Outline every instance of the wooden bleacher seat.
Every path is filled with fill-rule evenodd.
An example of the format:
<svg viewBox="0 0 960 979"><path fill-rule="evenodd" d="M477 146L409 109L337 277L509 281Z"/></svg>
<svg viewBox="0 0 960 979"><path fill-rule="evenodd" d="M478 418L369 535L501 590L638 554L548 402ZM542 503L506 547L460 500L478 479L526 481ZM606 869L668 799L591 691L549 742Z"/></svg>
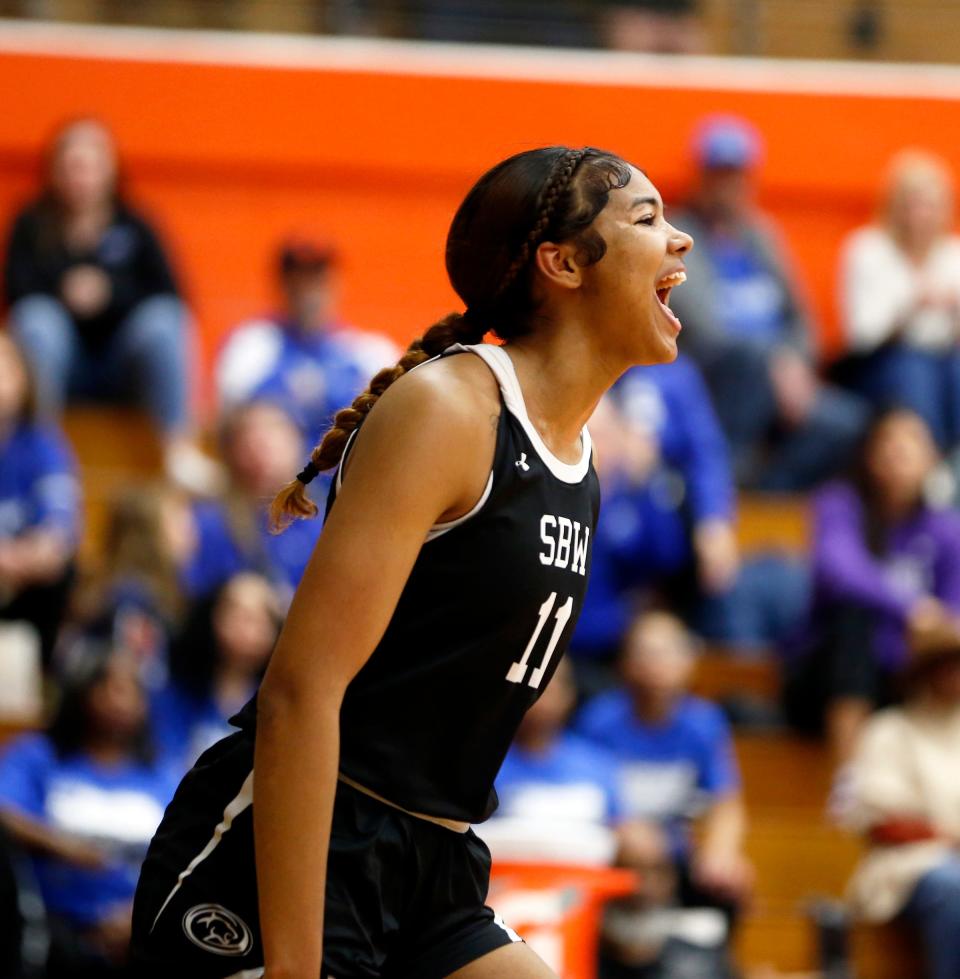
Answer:
<svg viewBox="0 0 960 979"><path fill-rule="evenodd" d="M818 742L786 733L782 734L746 734L735 737L736 752L742 775L745 799L750 813L780 813L785 809L798 810L822 819L833 779L833 763L825 746Z"/></svg>
<svg viewBox="0 0 960 979"><path fill-rule="evenodd" d="M77 456L84 502L84 530L80 553L82 559L88 559L98 553L111 500L126 486L158 477L162 471L162 450L156 431L148 418L131 408L81 406L69 408L64 417L63 426Z"/></svg>
<svg viewBox="0 0 960 979"><path fill-rule="evenodd" d="M771 964L776 970L795 972L817 968L817 931L808 913L809 902L818 896L841 900L863 847L859 839L827 822L825 807L831 786L833 765L825 745L789 734L773 735L748 734L735 737L750 821L746 849L757 874L754 906L745 914L736 938L737 959L748 968ZM878 927L859 924L853 927L852 948L858 979L921 979L924 974L918 946L908 931L896 925Z"/></svg>
<svg viewBox="0 0 960 979"><path fill-rule="evenodd" d="M717 646L710 646L698 660L692 682L691 689L694 694L717 702L732 696L748 696L772 703L778 702L781 679L778 664L773 657L773 653L761 652L747 658L733 650Z"/></svg>
<svg viewBox="0 0 960 979"><path fill-rule="evenodd" d="M807 497L794 495L742 493L738 501L737 537L741 552L747 555L764 551L784 551L801 554L809 550L810 531L809 503Z"/></svg>

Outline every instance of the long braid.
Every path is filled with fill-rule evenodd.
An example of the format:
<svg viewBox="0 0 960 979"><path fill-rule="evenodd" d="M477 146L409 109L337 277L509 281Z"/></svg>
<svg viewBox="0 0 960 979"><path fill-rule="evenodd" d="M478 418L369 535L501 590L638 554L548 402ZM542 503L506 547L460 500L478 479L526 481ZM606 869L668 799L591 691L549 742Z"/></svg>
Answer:
<svg viewBox="0 0 960 979"><path fill-rule="evenodd" d="M452 312L427 330L423 336L412 341L395 366L382 369L371 379L366 390L356 397L353 402L336 413L331 426L313 450L308 464L299 475L280 490L270 505L270 528L273 533L280 533L293 519L315 517L319 508L306 492L306 484L321 472L334 468L341 460L350 434L357 428L385 390L401 376L418 365L440 354L450 346L457 343L471 344L481 342L487 329L476 324L471 317Z"/></svg>

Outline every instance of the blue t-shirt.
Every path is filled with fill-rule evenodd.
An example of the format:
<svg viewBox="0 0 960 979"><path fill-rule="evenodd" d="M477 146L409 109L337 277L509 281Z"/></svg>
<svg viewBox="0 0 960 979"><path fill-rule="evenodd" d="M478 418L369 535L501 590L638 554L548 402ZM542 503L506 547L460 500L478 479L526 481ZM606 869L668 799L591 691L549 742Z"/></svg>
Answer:
<svg viewBox="0 0 960 979"><path fill-rule="evenodd" d="M515 744L510 748L494 784L500 800L497 816L551 820L575 820L581 822L610 824L619 817L616 782L617 770L616 760L605 751L573 734L563 732L544 753L533 753Z"/></svg>
<svg viewBox="0 0 960 979"><path fill-rule="evenodd" d="M63 532L72 543L78 541L80 525L80 494L73 455L63 435L54 428L21 423L4 442L0 440L0 539L11 539L38 528L51 529Z"/></svg>
<svg viewBox="0 0 960 979"><path fill-rule="evenodd" d="M352 402L366 387L371 375L364 364L345 341L335 332L304 331L291 324L284 324L273 370L254 390L248 400L273 399L280 400L290 406L310 444L316 443L329 426L335 413Z"/></svg>
<svg viewBox="0 0 960 979"><path fill-rule="evenodd" d="M45 735L29 735L12 742L0 756L0 808L12 809L97 846L108 854L108 866L99 870L83 869L49 857L37 856L34 860L38 883L47 908L82 927L92 926L132 900L145 851L175 790L177 778L161 764L150 766L131 761L114 768L105 767L79 753L61 759Z"/></svg>
<svg viewBox="0 0 960 979"><path fill-rule="evenodd" d="M590 583L570 649L577 656L607 656L618 647L635 606L634 595L690 568L694 561L692 527L705 519L733 520L735 492L728 447L700 372L694 363L681 355L673 364L633 368L614 387L611 398L627 422L656 440L660 462L641 485L608 475L603 482L603 507L594 538Z"/></svg>
<svg viewBox="0 0 960 979"><path fill-rule="evenodd" d="M700 244L708 249L716 279L715 308L721 320L721 327L727 335L752 340L770 348L782 341L785 328L785 297L781 283L764 262L761 256L744 241L736 237L716 234Z"/></svg>
<svg viewBox="0 0 960 979"><path fill-rule="evenodd" d="M186 772L204 751L218 741L236 730L229 723L229 719L236 711L222 711L212 695L204 696L186 689L175 681L170 681L167 685L152 694L150 704L151 724L155 743L163 759L181 773ZM255 685L250 687L249 696L254 696ZM244 705L239 703L237 710Z"/></svg>
<svg viewBox="0 0 960 979"><path fill-rule="evenodd" d="M268 528L266 508L259 514L256 534L251 541L241 541L231 527L225 507L213 501L199 501L193 505L193 515L197 532L197 548L181 575L184 588L191 597L205 597L240 571L257 571L284 592L291 596L298 584L322 529L322 519L294 520L282 534L272 535ZM330 478L324 474L310 486L315 499L323 500Z"/></svg>
<svg viewBox="0 0 960 979"><path fill-rule="evenodd" d="M729 447L699 368L692 360L682 355L672 363L633 368L624 375L612 390L613 400L628 422L649 432L656 440L663 469L675 474L682 483L676 491L679 504L688 511L691 522L699 522L708 518L733 519L736 496Z"/></svg>
<svg viewBox="0 0 960 979"><path fill-rule="evenodd" d="M613 753L618 760L618 801L622 817L657 820L669 831L676 850L682 851L687 845L685 825L712 800L734 791L739 787L739 777L729 725L719 708L707 701L691 696L680 699L670 717L660 725L648 724L637 717L628 693L622 689L598 695L584 707L576 720L575 730L593 743Z"/></svg>

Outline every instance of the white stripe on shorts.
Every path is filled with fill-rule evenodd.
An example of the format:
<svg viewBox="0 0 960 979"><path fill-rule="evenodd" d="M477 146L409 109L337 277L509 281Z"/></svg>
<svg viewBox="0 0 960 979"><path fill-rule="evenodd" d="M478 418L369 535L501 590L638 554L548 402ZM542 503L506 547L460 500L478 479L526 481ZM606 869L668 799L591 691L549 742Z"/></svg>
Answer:
<svg viewBox="0 0 960 979"><path fill-rule="evenodd" d="M253 803L253 771L251 770L236 797L230 801L224 810L222 820L215 828L212 837L205 846L190 862L180 874L175 885L158 912L151 927L152 932L164 910L179 890L186 879L215 850L225 833L229 831L235 818ZM256 979L263 973L255 971L239 974L239 979Z"/></svg>
<svg viewBox="0 0 960 979"><path fill-rule="evenodd" d="M225 979L261 979L265 972L265 968L261 967L256 969L245 970L241 972L233 974Z"/></svg>

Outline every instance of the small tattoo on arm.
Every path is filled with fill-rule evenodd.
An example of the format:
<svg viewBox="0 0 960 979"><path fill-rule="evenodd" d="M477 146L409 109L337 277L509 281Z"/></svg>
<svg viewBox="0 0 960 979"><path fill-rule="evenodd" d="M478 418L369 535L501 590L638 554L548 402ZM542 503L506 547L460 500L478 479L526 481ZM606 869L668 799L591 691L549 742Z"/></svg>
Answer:
<svg viewBox="0 0 960 979"><path fill-rule="evenodd" d="M490 417L491 426L495 433L498 427L499 419L499 415L493 413Z"/></svg>

